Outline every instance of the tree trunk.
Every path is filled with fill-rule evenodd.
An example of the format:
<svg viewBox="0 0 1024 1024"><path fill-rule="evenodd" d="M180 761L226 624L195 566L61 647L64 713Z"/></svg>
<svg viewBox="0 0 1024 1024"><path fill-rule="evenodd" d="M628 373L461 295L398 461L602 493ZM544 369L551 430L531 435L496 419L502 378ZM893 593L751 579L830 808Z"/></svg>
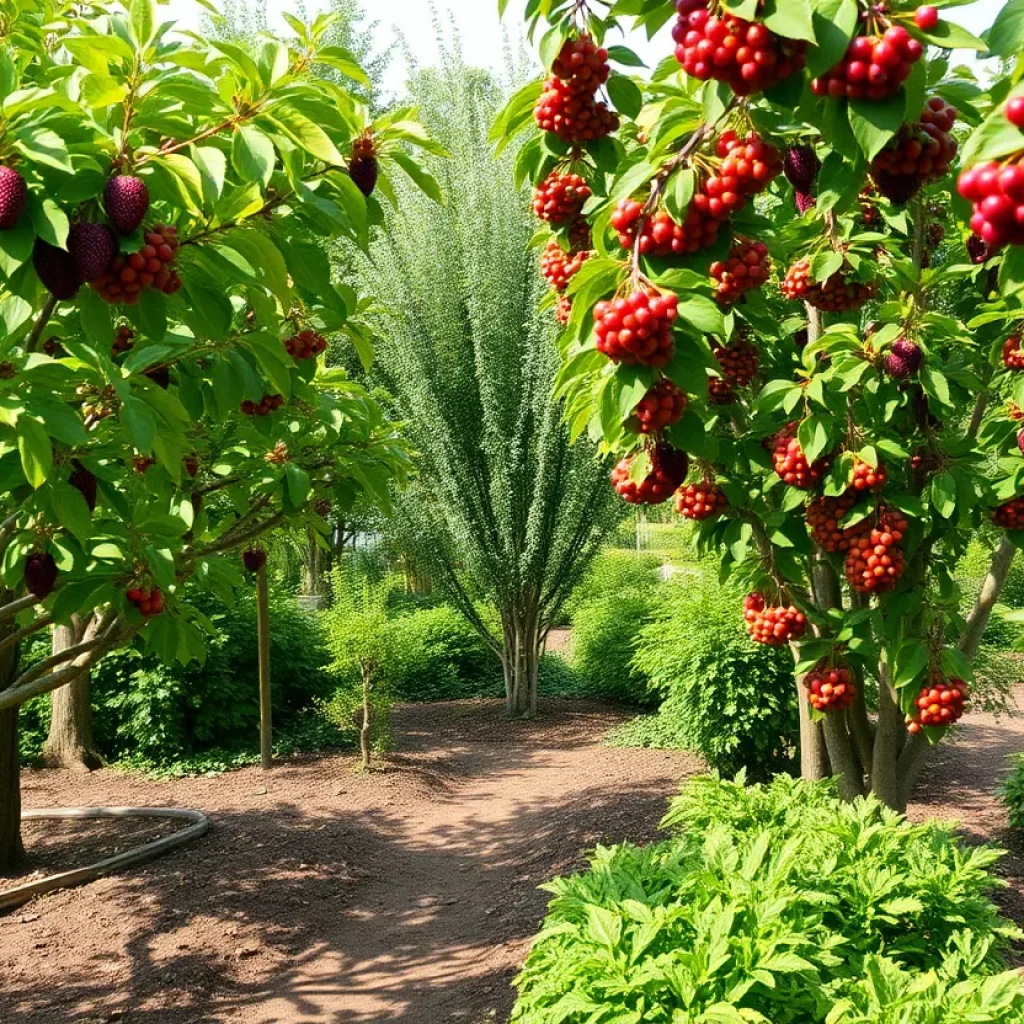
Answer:
<svg viewBox="0 0 1024 1024"><path fill-rule="evenodd" d="M362 764L363 770L368 770L371 765L371 745L372 711L370 696L371 692L373 669L368 665L362 665L361 669L362 687L362 723L360 733L360 743Z"/></svg>
<svg viewBox="0 0 1024 1024"><path fill-rule="evenodd" d="M510 716L533 717L537 711L539 670L542 644L542 636L536 609L530 608L512 613L513 624L504 630L506 649L502 659L506 674L506 688L508 696L508 711Z"/></svg>
<svg viewBox="0 0 1024 1024"><path fill-rule="evenodd" d="M257 573L258 675L260 718L260 734L261 766L262 770L269 770L272 766L273 753L272 724L272 709L270 644L269 595L267 565L263 564Z"/></svg>
<svg viewBox="0 0 1024 1024"><path fill-rule="evenodd" d="M302 553L303 569L303 578L302 595L309 599L307 607L322 608L327 606L328 590L328 581L327 576L330 569L330 553L319 546L310 530Z"/></svg>
<svg viewBox="0 0 1024 1024"><path fill-rule="evenodd" d="M18 738L18 718L19 712L18 707L0 712L0 872L15 868L24 858L24 850L21 839L20 823L21 809L20 786L20 768ZM9 686L17 676L19 661L19 644L15 645L0 653L0 690ZM10 594L0 590L0 604L10 599ZM16 628L12 623L6 630L0 630L0 636L7 635Z"/></svg>
<svg viewBox="0 0 1024 1024"><path fill-rule="evenodd" d="M79 680L53 691L51 719L48 737L42 753L43 762L50 768L61 768L87 773L102 767L103 761L95 746L92 727L92 712L90 698L90 677L87 672ZM71 626L54 625L52 652L58 654L82 641L87 624L77 617Z"/></svg>

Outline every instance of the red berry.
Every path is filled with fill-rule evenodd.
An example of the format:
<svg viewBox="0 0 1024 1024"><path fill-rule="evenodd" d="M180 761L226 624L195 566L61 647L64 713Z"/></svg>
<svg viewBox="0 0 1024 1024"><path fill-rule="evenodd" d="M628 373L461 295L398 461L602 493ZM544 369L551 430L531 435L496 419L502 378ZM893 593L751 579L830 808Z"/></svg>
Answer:
<svg viewBox="0 0 1024 1024"><path fill-rule="evenodd" d="M843 528L840 524L857 502L858 496L855 492L849 491L838 497L819 496L813 499L808 506L806 518L813 541L828 553L846 553L858 537L870 531L872 523L866 518L850 526Z"/></svg>
<svg viewBox="0 0 1024 1024"><path fill-rule="evenodd" d="M640 433L653 434L675 424L680 420L688 405L687 394L666 378L660 378L647 392L635 408L628 422L629 427Z"/></svg>
<svg viewBox="0 0 1024 1024"><path fill-rule="evenodd" d="M1024 351L1021 347L1022 335L1018 332L1007 338L1002 347L1001 356L1004 365L1009 369L1015 371L1024 370Z"/></svg>
<svg viewBox="0 0 1024 1024"><path fill-rule="evenodd" d="M1024 129L1024 96L1018 96L1011 99L1006 103L1005 112L1007 119L1016 127Z"/></svg>
<svg viewBox="0 0 1024 1024"><path fill-rule="evenodd" d="M924 5L917 8L914 18L916 26L923 31L928 32L934 29L937 25L939 21L939 11L933 6Z"/></svg>
<svg viewBox="0 0 1024 1024"><path fill-rule="evenodd" d="M968 686L962 679L954 678L947 679L933 669L929 683L923 685L915 702L918 711L915 715L907 717L906 725L909 732L915 733L920 731L922 727L944 727L954 724L963 716L968 695Z"/></svg>
<svg viewBox="0 0 1024 1024"><path fill-rule="evenodd" d="M888 509L880 509L870 533L862 534L851 543L845 562L845 574L851 589L863 593L875 593L889 590L895 587L905 568L905 558L899 546L909 524L899 513Z"/></svg>
<svg viewBox="0 0 1024 1024"><path fill-rule="evenodd" d="M726 260L713 263L710 269L711 277L718 282L716 293L716 301L723 307L731 305L738 301L745 292L761 287L769 278L771 267L767 246L762 243L739 238L733 245Z"/></svg>
<svg viewBox="0 0 1024 1024"><path fill-rule="evenodd" d="M567 253L561 246L557 240L552 239L548 244L541 259L541 273L556 292L563 292L568 286L571 279L579 270L592 253L589 249L575 252Z"/></svg>
<svg viewBox="0 0 1024 1024"><path fill-rule="evenodd" d="M1024 497L1018 497L1004 503L996 508L993 514L993 522L998 526L1006 530L1015 531L1024 529Z"/></svg>

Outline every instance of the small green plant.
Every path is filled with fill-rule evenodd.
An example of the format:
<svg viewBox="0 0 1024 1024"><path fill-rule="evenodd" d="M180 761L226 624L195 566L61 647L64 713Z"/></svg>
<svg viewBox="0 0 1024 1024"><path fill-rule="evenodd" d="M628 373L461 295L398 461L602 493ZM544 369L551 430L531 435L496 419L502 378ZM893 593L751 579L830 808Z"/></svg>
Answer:
<svg viewBox="0 0 1024 1024"><path fill-rule="evenodd" d="M798 732L796 695L792 679L792 658L788 651L752 644L734 610L740 593L733 584L722 585L712 573L694 569L659 587L655 614L636 639L631 668L639 677L647 679L652 693L663 700L657 714L636 719L610 734L611 743L626 746L681 747L702 755L712 767L730 775L743 767L760 776L788 767Z"/></svg>
<svg viewBox="0 0 1024 1024"><path fill-rule="evenodd" d="M1006 808L1010 824L1015 829L1024 831L1024 754L1017 754L1012 757L1012 770L997 791L999 798Z"/></svg>
<svg viewBox="0 0 1024 1024"><path fill-rule="evenodd" d="M988 894L1000 884L990 870L1001 852L991 847L965 847L941 824L913 825L872 798L842 803L832 782L799 782L783 776L768 786L753 786L709 776L690 781L662 823L675 834L669 841L642 848L628 844L597 849L585 874L559 878L544 887L555 895L517 983L520 995L511 1019L518 1024L581 1024L603 1020L653 1023L770 1022L774 1024L942 1024L967 1021L1020 1022L1024 1009L1019 981L1005 971L1007 946L1021 933L1001 917Z"/></svg>

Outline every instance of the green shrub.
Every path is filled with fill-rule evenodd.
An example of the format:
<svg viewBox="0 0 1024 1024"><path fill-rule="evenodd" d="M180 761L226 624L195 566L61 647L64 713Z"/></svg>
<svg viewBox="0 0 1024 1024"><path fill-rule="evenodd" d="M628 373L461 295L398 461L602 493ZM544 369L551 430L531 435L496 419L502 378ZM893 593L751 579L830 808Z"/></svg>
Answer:
<svg viewBox="0 0 1024 1024"><path fill-rule="evenodd" d="M760 777L789 766L799 733L792 656L787 649L773 649L750 642L742 618L743 593L734 585L720 583L714 573L690 570L660 587L654 619L642 629L636 642L632 667L664 701L655 715L639 718L614 731L609 738L612 743L625 746L681 747L702 755L712 767L730 775L743 767Z"/></svg>
<svg viewBox="0 0 1024 1024"><path fill-rule="evenodd" d="M1017 754L1012 757L1012 768L1010 773L997 791L998 796L1007 809L1009 821L1012 827L1018 830L1024 831L1024 754Z"/></svg>
<svg viewBox="0 0 1024 1024"><path fill-rule="evenodd" d="M642 629L654 616L664 585L655 583L639 587L610 589L606 594L578 607L572 617L572 666L578 679L579 695L605 698L636 703L651 703L652 697L646 678L634 664L635 645Z"/></svg>
<svg viewBox="0 0 1024 1024"><path fill-rule="evenodd" d="M565 609L570 621L574 621L581 607L606 599L624 590L642 590L653 589L661 579L662 560L658 555L605 547L595 558L591 566L571 595Z"/></svg>
<svg viewBox="0 0 1024 1024"><path fill-rule="evenodd" d="M1016 1022L1024 1021L1024 1003L1018 978L1006 971L1005 953L1018 931L1001 917L988 895L999 883L990 870L1001 853L990 847L964 847L943 824L912 825L871 798L847 804L836 798L833 782L799 782L782 776L770 786L754 787L706 776L691 782L672 806L665 823L677 833L671 840L640 849L630 844L596 850L586 874L556 879L545 888L555 894L546 920L516 983L520 994L511 1019L518 1024L581 1024L585 1022L826 1024L963 1024L967 1021Z"/></svg>

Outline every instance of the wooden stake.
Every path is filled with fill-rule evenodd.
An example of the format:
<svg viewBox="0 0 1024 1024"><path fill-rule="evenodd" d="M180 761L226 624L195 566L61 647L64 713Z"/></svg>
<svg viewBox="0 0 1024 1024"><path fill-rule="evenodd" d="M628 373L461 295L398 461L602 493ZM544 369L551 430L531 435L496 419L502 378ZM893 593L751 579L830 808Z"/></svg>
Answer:
<svg viewBox="0 0 1024 1024"><path fill-rule="evenodd" d="M261 768L266 771L272 767L272 720L270 664L269 609L269 590L266 564L257 571L257 608L259 671Z"/></svg>

